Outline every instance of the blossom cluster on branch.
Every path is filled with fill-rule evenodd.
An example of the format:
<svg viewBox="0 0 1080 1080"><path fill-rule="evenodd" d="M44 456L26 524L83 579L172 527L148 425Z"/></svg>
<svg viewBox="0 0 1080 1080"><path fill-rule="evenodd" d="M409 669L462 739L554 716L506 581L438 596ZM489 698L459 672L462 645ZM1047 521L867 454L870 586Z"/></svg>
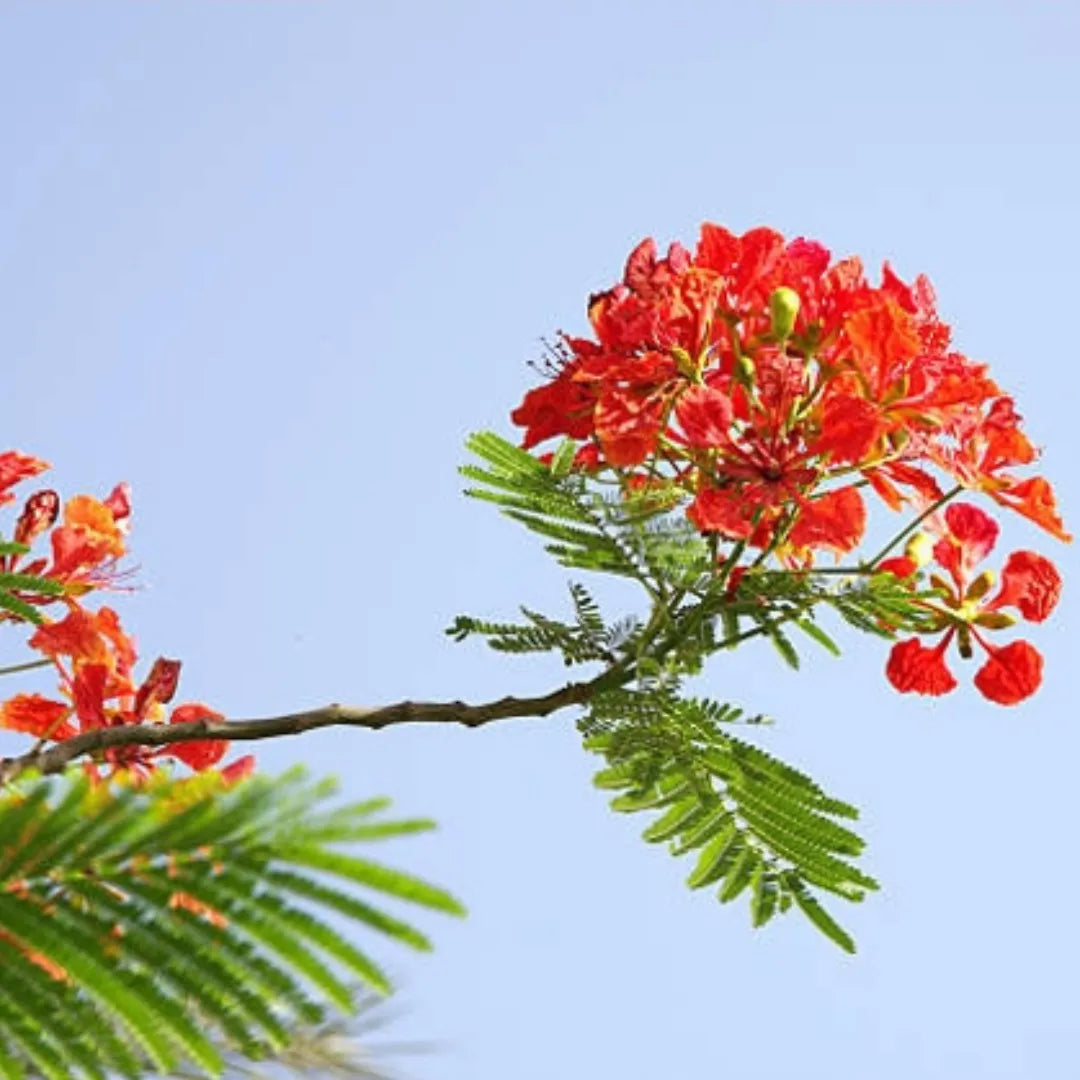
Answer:
<svg viewBox="0 0 1080 1080"><path fill-rule="evenodd" d="M641 242L629 256L621 282L588 301L592 337L562 335L550 354L546 381L528 392L511 419L524 429L523 448L531 449L556 436L575 440L574 469L628 492L655 491L658 507L684 506L689 521L717 547L718 564L736 585L748 566L760 567L769 556L791 571L813 571L827 552L839 558L855 551L867 532L866 494L876 495L891 511L910 509L922 527L902 557L886 559L893 546L858 569L894 573L921 594L931 558L949 575L929 574L938 595L921 601L942 639L931 649L915 638L894 644L885 672L899 691L941 695L957 686L942 655L954 639L965 657L976 641L988 656L974 683L992 701L1012 705L1033 693L1041 681L1042 659L1026 641L996 646L984 634L1013 624L1009 608L1036 622L1050 615L1060 590L1060 576L1048 558L1023 550L1009 556L998 592L988 571L969 582L970 570L992 547L998 526L973 504L948 503L961 489L984 494L1000 507L1017 512L1060 540L1069 540L1047 480L1017 472L1038 457L1011 399L991 377L986 366L955 350L926 276L908 285L886 263L879 285L870 284L857 257L835 261L822 244L759 227L740 236L706 223L693 254L676 242L661 259L652 240Z"/></svg>
<svg viewBox="0 0 1080 1080"><path fill-rule="evenodd" d="M0 727L32 735L41 742L62 741L91 731L128 725L224 719L203 703L184 703L165 711L177 691L181 662L159 656L141 682L133 676L137 658L134 640L123 630L118 615L111 607L87 608L87 598L96 590L120 587L126 573L121 567L132 513L128 485L120 484L103 500L80 494L63 504L54 489L39 490L28 497L15 523L12 542L4 542L0 563L0 622L38 623L27 643L56 671L60 687L57 698L37 693L19 693L0 703ZM219 765L229 746L224 740L203 740L156 748L133 744L108 749L85 767L96 777L101 764L134 777L147 776L162 757L178 759L200 773ZM10 488L47 470L47 462L17 451L0 452L0 506L15 501ZM227 782L250 773L254 759L247 756L220 770ZM40 540L49 553L37 556L32 548Z"/></svg>

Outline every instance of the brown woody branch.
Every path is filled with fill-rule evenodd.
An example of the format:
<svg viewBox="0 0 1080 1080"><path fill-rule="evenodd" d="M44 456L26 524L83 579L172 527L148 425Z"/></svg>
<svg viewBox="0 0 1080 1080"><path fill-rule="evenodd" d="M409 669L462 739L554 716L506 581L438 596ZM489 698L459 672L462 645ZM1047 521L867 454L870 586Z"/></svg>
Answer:
<svg viewBox="0 0 1080 1080"><path fill-rule="evenodd" d="M522 698L509 696L474 706L461 701L441 702L403 702L377 707L349 706L338 704L270 718L229 721L199 721L174 725L158 724L130 725L94 730L14 758L0 760L0 788L27 771L34 770L46 775L61 772L74 760L110 749L135 745L155 747L206 739L249 741L293 735L326 727L343 726L374 730L405 723L458 724L472 729L499 720L521 717L543 717L569 706L584 704L617 673L613 668L590 681L571 683L546 695Z"/></svg>

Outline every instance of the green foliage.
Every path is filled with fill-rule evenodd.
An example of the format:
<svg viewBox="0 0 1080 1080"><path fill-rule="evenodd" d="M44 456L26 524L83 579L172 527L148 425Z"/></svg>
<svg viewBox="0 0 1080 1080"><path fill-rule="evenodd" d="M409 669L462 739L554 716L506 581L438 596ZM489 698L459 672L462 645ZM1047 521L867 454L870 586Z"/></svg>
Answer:
<svg viewBox="0 0 1080 1080"><path fill-rule="evenodd" d="M593 661L615 663L620 653L625 654L640 626L636 619L625 620L610 627L606 626L597 603L582 585L574 583L569 586L574 613L574 623L568 623L553 619L522 606L522 612L528 621L523 624L495 623L460 615L445 632L459 642L470 636L480 635L486 638L491 648L507 653L556 652L561 654L567 666Z"/></svg>
<svg viewBox="0 0 1080 1080"><path fill-rule="evenodd" d="M608 765L594 779L598 787L620 791L610 805L619 812L661 811L643 834L647 842L666 842L674 855L693 853L696 861L686 883L694 889L717 885L719 899L726 904L749 889L752 923L758 927L795 904L844 949L854 951L852 940L824 913L809 887L813 886L850 901L859 901L878 884L850 862L863 852L864 842L841 822L858 816L854 807L826 795L810 778L722 728L743 719L740 710L713 701L682 697L669 688L654 687L647 690L611 690L598 696L579 725L587 748L604 756Z"/></svg>
<svg viewBox="0 0 1080 1080"><path fill-rule="evenodd" d="M221 1075L223 1038L247 1058L259 1058L287 1044L296 1023L321 1023L330 1007L350 1012L355 978L384 993L389 981L375 962L330 925L334 917L416 949L430 948L422 933L368 900L371 891L449 914L462 914L461 906L448 893L400 871L357 857L347 847L430 829L431 822L385 820L386 800L328 807L334 785L310 782L298 768L276 779L256 777L226 789L213 774L179 781L163 775L140 787L92 787L79 775L30 780L0 797L0 1078L137 1076L189 1063L204 1075Z"/></svg>
<svg viewBox="0 0 1080 1080"><path fill-rule="evenodd" d="M584 587L572 584L573 619L561 622L523 607L525 623L498 623L462 616L446 631L457 640L479 635L502 653L555 652L569 665L602 664L581 727L587 747L608 760L596 783L621 791L611 805L621 812L656 810L662 813L645 831L646 840L667 843L676 855L693 853L696 861L687 883L693 888L715 886L722 903L748 894L753 925L762 926L778 914L797 908L835 943L852 952L855 944L823 908L818 892L858 903L878 884L854 864L864 843L841 822L857 817L854 807L827 796L813 780L725 730L742 718L741 710L684 694L685 678L701 673L707 660L757 636L769 640L784 663L798 668L802 641L836 655L840 652L819 616L828 610L858 630L885 637L928 629L928 616L907 584L863 566L807 571L769 568L766 551L752 558L741 541L722 551L720 538L703 538L677 509L677 490L660 476L649 491L603 490L601 483L572 468L573 443L563 443L549 466L492 433L473 435L467 445L484 462L461 470L475 485L467 493L493 504L546 541L546 548L563 566L615 574L641 583L652 609L646 622L632 615L608 626Z"/></svg>
<svg viewBox="0 0 1080 1080"><path fill-rule="evenodd" d="M35 597L49 598L61 595L64 587L52 579L32 574L8 572L0 572L0 611L9 613L16 618L28 621L35 625L41 625L43 618L38 608L26 598L26 594ZM0 539L0 557L26 554L29 550L28 545Z"/></svg>

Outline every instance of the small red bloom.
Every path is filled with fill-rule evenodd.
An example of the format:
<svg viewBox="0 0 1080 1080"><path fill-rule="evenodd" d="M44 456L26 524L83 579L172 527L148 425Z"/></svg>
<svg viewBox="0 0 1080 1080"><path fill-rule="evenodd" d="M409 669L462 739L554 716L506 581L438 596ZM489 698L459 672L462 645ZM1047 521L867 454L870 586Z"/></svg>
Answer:
<svg viewBox="0 0 1080 1080"><path fill-rule="evenodd" d="M899 691L938 694L954 689L956 683L945 665L944 651L954 637L959 637L961 656L970 657L972 642L978 643L989 656L974 678L975 686L989 700L1006 705L1015 704L1033 694L1041 684L1043 661L1037 650L1026 641L1014 641L1000 648L984 640L983 631L1003 628L1014 621L1000 610L1012 606L1028 621L1043 621L1056 606L1061 586L1060 574L1049 560L1033 552L1014 551L1007 560L999 593L991 600L985 599L993 580L989 571L971 580L974 567L991 552L998 534L998 525L978 507L962 503L950 505L943 516L944 531L932 550L936 561L949 571L953 584L941 605L926 604L939 618L943 638L934 649L925 647L916 638L894 645L886 669L888 679ZM949 587L945 579L933 578L939 589ZM894 569L883 562L879 569ZM897 565L906 560L888 560Z"/></svg>

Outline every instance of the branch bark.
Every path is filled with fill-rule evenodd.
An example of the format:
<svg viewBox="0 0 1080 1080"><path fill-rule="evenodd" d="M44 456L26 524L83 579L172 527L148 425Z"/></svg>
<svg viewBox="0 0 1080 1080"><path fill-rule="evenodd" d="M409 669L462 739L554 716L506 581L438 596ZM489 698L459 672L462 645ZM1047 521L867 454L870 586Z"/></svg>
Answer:
<svg viewBox="0 0 1080 1080"><path fill-rule="evenodd" d="M45 748L40 748L17 757L0 760L0 788L27 771L36 770L45 775L62 772L73 760L109 749L137 745L157 747L205 739L251 741L298 734L326 727L343 726L376 730L404 723L458 724L473 729L495 721L521 717L543 717L567 707L587 703L602 686L609 685L618 672L611 668L588 682L573 682L545 695L533 697L508 696L478 705L460 701L440 702L403 702L377 707L334 705L268 718L214 722L206 720L174 725L158 724L127 725L90 731Z"/></svg>

